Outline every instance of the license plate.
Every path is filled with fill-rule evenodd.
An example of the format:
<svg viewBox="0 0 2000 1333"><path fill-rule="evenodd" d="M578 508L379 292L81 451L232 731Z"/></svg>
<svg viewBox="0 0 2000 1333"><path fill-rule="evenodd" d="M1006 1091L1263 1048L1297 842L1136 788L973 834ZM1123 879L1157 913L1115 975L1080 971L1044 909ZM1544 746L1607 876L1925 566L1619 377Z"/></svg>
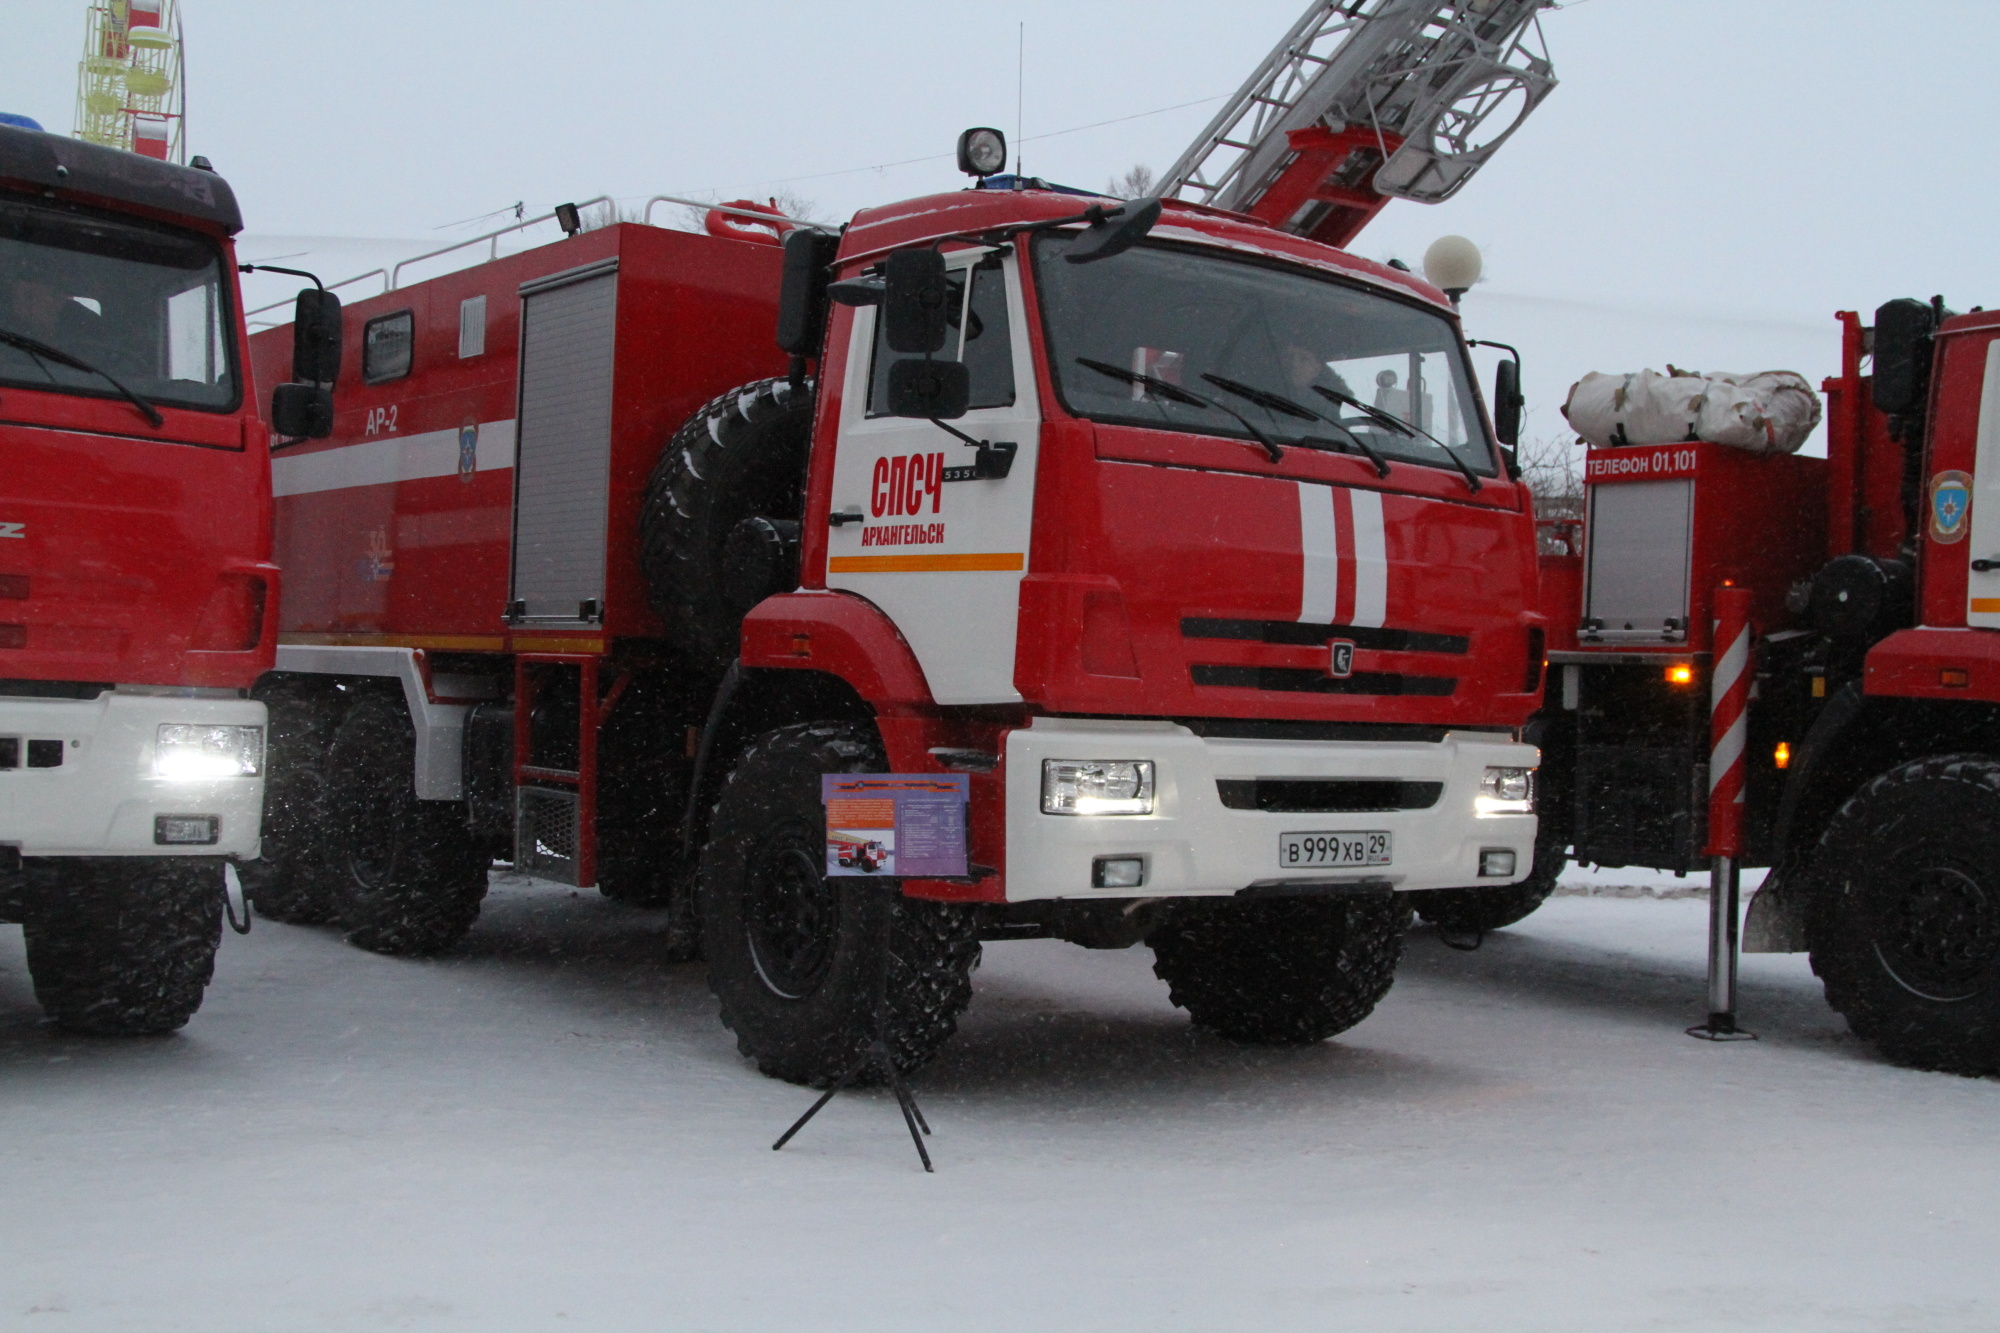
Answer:
<svg viewBox="0 0 2000 1333"><path fill-rule="evenodd" d="M1281 869L1293 869L1358 866L1386 866L1392 863L1392 835L1387 832L1368 831L1348 833L1282 833L1279 839L1279 864Z"/></svg>

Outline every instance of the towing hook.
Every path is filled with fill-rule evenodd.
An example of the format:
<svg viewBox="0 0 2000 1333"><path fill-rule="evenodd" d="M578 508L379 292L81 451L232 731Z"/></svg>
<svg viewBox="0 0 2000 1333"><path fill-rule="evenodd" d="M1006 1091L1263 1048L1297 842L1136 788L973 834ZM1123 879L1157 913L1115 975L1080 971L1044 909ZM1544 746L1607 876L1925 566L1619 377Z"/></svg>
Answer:
<svg viewBox="0 0 2000 1333"><path fill-rule="evenodd" d="M1449 948L1461 952L1476 952L1482 947L1486 931L1482 929L1468 932L1454 931L1440 928L1438 933L1440 941Z"/></svg>
<svg viewBox="0 0 2000 1333"><path fill-rule="evenodd" d="M251 932L253 916L250 904L241 887L239 880L231 867L226 869L224 878L225 898L225 916L231 929L240 935L247 935Z"/></svg>

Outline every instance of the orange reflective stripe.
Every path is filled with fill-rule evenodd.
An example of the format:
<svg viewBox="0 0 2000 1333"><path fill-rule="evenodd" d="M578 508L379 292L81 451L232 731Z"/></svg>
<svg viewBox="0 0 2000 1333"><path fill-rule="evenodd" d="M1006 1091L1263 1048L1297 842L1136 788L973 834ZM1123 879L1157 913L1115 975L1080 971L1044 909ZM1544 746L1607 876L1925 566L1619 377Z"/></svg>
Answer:
<svg viewBox="0 0 2000 1333"><path fill-rule="evenodd" d="M1025 558L1023 553L975 553L971 554L923 554L868 556L833 556L828 561L828 573L970 572L1010 572L1024 570Z"/></svg>

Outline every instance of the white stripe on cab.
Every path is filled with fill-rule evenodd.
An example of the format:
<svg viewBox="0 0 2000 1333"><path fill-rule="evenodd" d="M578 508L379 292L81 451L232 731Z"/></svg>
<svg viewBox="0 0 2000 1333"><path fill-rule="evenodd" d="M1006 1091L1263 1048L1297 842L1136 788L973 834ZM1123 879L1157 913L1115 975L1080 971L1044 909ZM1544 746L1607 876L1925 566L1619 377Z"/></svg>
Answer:
<svg viewBox="0 0 2000 1333"><path fill-rule="evenodd" d="M1297 484L1299 496L1303 566L1302 573L1302 592L1299 622L1325 624L1333 621L1337 610L1339 582L1338 536L1331 487L1301 482Z"/></svg>

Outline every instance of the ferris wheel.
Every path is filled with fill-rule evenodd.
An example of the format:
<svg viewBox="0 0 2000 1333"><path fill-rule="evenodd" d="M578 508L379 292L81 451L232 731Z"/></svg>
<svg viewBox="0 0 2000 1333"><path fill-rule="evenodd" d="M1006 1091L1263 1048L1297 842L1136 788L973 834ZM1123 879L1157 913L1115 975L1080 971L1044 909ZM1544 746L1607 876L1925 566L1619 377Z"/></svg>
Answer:
<svg viewBox="0 0 2000 1333"><path fill-rule="evenodd" d="M92 0L88 9L85 51L79 67L75 138L164 160L185 161L183 38L177 0Z"/></svg>

